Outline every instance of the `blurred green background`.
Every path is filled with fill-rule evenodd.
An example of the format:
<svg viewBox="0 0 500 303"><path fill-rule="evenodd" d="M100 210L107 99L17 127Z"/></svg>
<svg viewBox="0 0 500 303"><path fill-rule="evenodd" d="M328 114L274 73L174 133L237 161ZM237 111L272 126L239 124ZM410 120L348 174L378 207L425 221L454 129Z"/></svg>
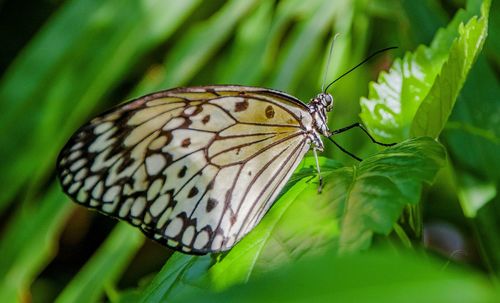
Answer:
<svg viewBox="0 0 500 303"><path fill-rule="evenodd" d="M417 301L444 302L454 297L482 303L495 297L500 271L500 200L497 193L500 177L500 4L495 0L489 9L488 37L480 54L482 42L475 45L457 43L457 47L469 47L477 61L469 72L472 60L449 49L455 38L465 37L458 24L481 16L481 1L341 0L289 0L177 1L155 0L124 1L112 0L76 0L12 1L0 1L0 105L0 212L0 297L7 302L78 302L101 301L125 302L170 300L172 280L176 281L180 298L190 297L194 301L232 302L246 298L263 301L339 298L345 303L358 298L357 284L368 291L365 300L387 302L406 299L403 290ZM179 256L149 240L129 226L78 206L64 196L55 178L55 160L60 149L74 131L93 116L119 102L158 90L190 85L235 84L267 87L284 91L306 102L320 91L325 71L332 80L374 51L390 46L399 47L375 58L335 84L330 90L336 102L328 123L333 130L362 120L380 140L399 142L411 136L383 133L389 128L367 109L371 100L382 99L389 108L388 98L376 94L377 86L368 87L382 71L401 66L402 74L434 72L428 88L437 82L434 94L454 95L451 116L444 115L444 129L435 135L446 148L448 159L432 186L425 186L422 196L415 195L416 202L421 201L422 218L413 219L409 207L389 237L377 236L373 240L374 253L342 257L334 253L326 257L313 250L289 248L289 254L277 254L278 263L269 252L243 261L252 265L251 270L235 266L240 260L236 253L225 258L218 269L207 271L217 260L209 256L199 258ZM340 144L363 159L380 151L363 133L354 130L336 138ZM416 225L408 219L424 224L424 245L412 245L418 253L394 253L394 246L404 246L405 237L413 238L407 227ZM323 159L326 171L352 167L356 162L328 144ZM327 230L334 233L336 229L327 218L319 218L322 227L308 235L308 246L315 247ZM240 271L238 280L250 283L210 297L203 297L209 290L224 290L236 283L225 275L237 275L231 271ZM378 79L380 85L396 87L408 79L391 77L389 73ZM468 62L451 77L433 78L457 62ZM283 281L287 276L303 293L288 293ZM306 214L299 220L290 215L283 222L317 220L316 213ZM313 278L304 282L308 274L337 286L321 289ZM329 46L336 32L341 34L335 42L331 64L327 66ZM406 267L408 276L400 290L395 285ZM301 258L308 254L318 257L309 264ZM304 193L300 207L311 205ZM383 273L374 287L373 274ZM330 266L338 268L339 275L329 271ZM440 85L452 87L449 91L439 90ZM250 271L262 279L249 279ZM412 128L412 135L423 133ZM411 122L414 112L406 117Z"/></svg>

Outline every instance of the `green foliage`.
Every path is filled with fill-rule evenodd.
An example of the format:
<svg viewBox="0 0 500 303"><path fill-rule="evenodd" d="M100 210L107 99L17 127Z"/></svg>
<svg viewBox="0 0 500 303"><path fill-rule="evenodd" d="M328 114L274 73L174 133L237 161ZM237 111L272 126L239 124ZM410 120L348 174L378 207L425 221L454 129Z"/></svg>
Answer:
<svg viewBox="0 0 500 303"><path fill-rule="evenodd" d="M413 253L399 254L389 250L373 250L370 254L360 254L339 257L335 253L329 252L322 256L301 260L291 265L286 265L272 272L263 275L243 285L239 285L221 293L198 292L186 294L178 298L174 298L171 302L315 302L403 302L495 302L499 296L488 286L484 278L475 273L466 272L453 266L443 271L441 265L432 258L426 259Z"/></svg>
<svg viewBox="0 0 500 303"><path fill-rule="evenodd" d="M12 222L5 231L0 243L0 276L4 282L0 284L0 297L9 302L15 302L19 293L28 291L31 284L41 270L47 265L47 261L55 255L57 246L56 241L70 213L74 206L68 203L68 199L64 195L57 186L52 186L44 196L39 201L41 206L37 207L33 205L28 208L19 210L12 218Z"/></svg>
<svg viewBox="0 0 500 303"><path fill-rule="evenodd" d="M145 292L144 302L160 302L191 289L224 289L238 282L245 282L256 272L262 271L266 267L277 267L287 261L300 259L306 254L315 254L327 246L334 246L339 253L353 252L368 247L374 233L388 234L400 215L404 205L411 203L418 203L423 181L430 183L444 161L444 149L430 138L421 138L413 140L409 140L366 159L358 166L337 168L334 163L325 163L325 186L321 194L317 193L317 183L304 178L297 182L280 198L258 226L230 251L214 264L211 256L197 257L188 256L177 253L164 267ZM316 198L304 204L311 196Z"/></svg>
<svg viewBox="0 0 500 303"><path fill-rule="evenodd" d="M451 301L490 302L500 295L494 282L500 274L500 201L498 197L500 144L499 109L500 86L493 62L500 63L499 46L500 2L469 0L465 9L442 7L438 1L365 1L293 0L167 1L65 0L17 54L0 79L0 142L1 172L0 210L5 219L0 240L0 297L7 301L89 302L107 299L118 302L148 302L321 301L446 302ZM75 129L94 114L128 97L177 86L213 84L241 84L281 89L306 101L319 92L325 70L330 79L358 63L371 51L396 44L405 54L393 61L387 72L379 72L398 52L386 53L336 83L331 92L337 101L329 123L332 129L356 121L360 105L362 121L377 139L398 144L377 151L362 133L353 132L338 138L341 144L364 159L360 164L348 159L326 141L327 149L319 160L325 185L320 195L314 158L306 157L261 223L230 251L220 255L192 256L174 253L163 266L155 264L149 276L138 268L151 268L151 260L131 261L152 248L167 256L167 249L151 246L138 231L120 222L100 245L108 230L95 225L100 214L91 215L65 198L53 177L57 153ZM476 269L434 257L422 249L419 256L400 246L421 247L421 239L412 239L405 222L422 218L407 218L405 208L427 206L426 218L449 219L448 209L459 207L459 215L449 220L461 225L466 237L474 237L479 257L472 261ZM92 257L76 262L74 272L63 267L68 238L83 242ZM330 66L326 66L330 41L338 31L341 35L336 41ZM90 241L67 232L76 229L99 239ZM443 203L444 212L436 211L435 204ZM380 249L381 243L389 244L392 248ZM366 85L378 73L377 82Z"/></svg>
<svg viewBox="0 0 500 303"><path fill-rule="evenodd" d="M113 231L92 258L90 258L83 268L79 272L68 284L56 300L56 302L90 302L97 301L102 293L105 287L113 283L118 279L135 252L137 251L144 240L139 231L136 230L124 223L120 223Z"/></svg>
<svg viewBox="0 0 500 303"><path fill-rule="evenodd" d="M466 25L460 24L458 30L458 36L451 45L447 61L443 65L440 72L425 98L422 102L417 111L411 127L411 136L422 136L426 135L434 138L438 137L445 125L450 115L460 91L472 66L479 54L485 41L487 32L488 16L490 3L486 0L481 8L481 18L473 17L468 21Z"/></svg>
<svg viewBox="0 0 500 303"><path fill-rule="evenodd" d="M196 1L156 1L123 5L118 1L69 1L38 34L28 47L11 65L0 83L0 99L4 105L0 115L0 136L6 142L0 152L3 162L0 180L2 184L9 183L0 193L0 208L4 208L28 181L37 189L42 181L53 168L56 156L60 147L74 130L87 119L90 112L108 91L125 77L127 73L142 56L170 36L180 25L195 7ZM38 157L41 153L45 157Z"/></svg>
<svg viewBox="0 0 500 303"><path fill-rule="evenodd" d="M334 190L343 194L339 198L343 203L341 233L339 241L340 251L356 251L360 249L369 247L373 232L388 234L400 216L404 206L410 204L418 204L423 183L432 183L439 168L444 166L445 153L441 145L427 137L422 137L405 141L391 148L385 150L371 157L360 163L359 167L353 167L351 171L343 170L343 177L350 181L342 187ZM336 175L335 179L341 177Z"/></svg>
<svg viewBox="0 0 500 303"><path fill-rule="evenodd" d="M489 7L489 1L485 1L481 8L482 16L479 21L476 16L470 17L471 11L460 11L446 29L438 32L429 47L421 46L413 53L407 53L403 59L396 60L388 73L382 72L377 83L371 83L369 97L361 99L362 109L361 117L366 125L380 138L390 141L400 141L411 136L429 136L434 138L438 137L446 122L471 67L478 55L486 38ZM467 21L466 26L462 24Z"/></svg>

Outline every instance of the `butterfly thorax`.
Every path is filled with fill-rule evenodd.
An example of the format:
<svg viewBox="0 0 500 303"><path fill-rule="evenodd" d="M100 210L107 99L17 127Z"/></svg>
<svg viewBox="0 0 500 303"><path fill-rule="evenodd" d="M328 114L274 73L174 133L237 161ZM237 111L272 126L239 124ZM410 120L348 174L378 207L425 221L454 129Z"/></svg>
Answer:
<svg viewBox="0 0 500 303"><path fill-rule="evenodd" d="M312 143L316 149L322 151L323 149L323 144L318 134L320 134L327 137L331 135L327 123L327 112L331 111L333 107L333 98L330 94L324 93L320 93L308 103L309 112L313 118L313 123L314 133L310 135Z"/></svg>

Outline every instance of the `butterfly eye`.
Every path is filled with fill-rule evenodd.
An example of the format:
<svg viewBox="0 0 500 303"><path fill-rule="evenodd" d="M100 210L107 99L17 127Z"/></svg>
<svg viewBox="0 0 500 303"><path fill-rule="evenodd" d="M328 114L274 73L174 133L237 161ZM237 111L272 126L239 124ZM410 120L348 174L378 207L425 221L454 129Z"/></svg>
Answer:
<svg viewBox="0 0 500 303"><path fill-rule="evenodd" d="M321 96L321 100L323 105L327 111L331 111L333 107L333 97L329 94L322 94Z"/></svg>
<svg viewBox="0 0 500 303"><path fill-rule="evenodd" d="M333 97L331 95L327 95L327 104L326 109L327 111L331 111L333 108Z"/></svg>

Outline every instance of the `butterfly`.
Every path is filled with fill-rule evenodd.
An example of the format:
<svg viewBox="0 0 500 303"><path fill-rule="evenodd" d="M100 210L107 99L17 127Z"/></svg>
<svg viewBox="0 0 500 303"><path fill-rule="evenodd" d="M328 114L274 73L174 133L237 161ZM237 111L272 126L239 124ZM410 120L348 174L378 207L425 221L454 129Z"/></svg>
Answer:
<svg viewBox="0 0 500 303"><path fill-rule="evenodd" d="M333 109L333 97L324 90L307 104L292 96L276 90L249 86L221 85L178 88L150 94L113 108L98 116L80 128L68 141L58 156L57 172L63 191L78 203L137 226L145 235L175 250L190 254L202 254L227 251L256 226L271 206L306 153L311 149L315 156L325 148L319 135L325 136L343 151L360 160L337 144L331 136L355 127L361 128L375 143L386 146L393 145L377 142L359 122L331 132L327 125L327 113Z"/></svg>

